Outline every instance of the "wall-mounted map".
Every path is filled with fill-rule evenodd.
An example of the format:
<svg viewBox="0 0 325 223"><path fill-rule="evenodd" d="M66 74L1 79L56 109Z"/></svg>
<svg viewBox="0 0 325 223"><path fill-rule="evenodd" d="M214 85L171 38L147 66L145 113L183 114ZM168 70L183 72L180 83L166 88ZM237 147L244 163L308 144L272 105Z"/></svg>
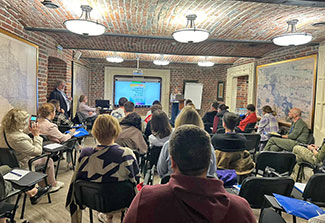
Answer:
<svg viewBox="0 0 325 223"><path fill-rule="evenodd" d="M313 111L315 91L317 55L314 55L305 57L258 66L257 67L257 104L258 115L262 117L262 112L261 110L263 106L268 105L277 112L277 117L278 121L289 122L288 113L291 108L296 107L300 108L303 111L302 118L311 128L313 124Z"/></svg>
<svg viewBox="0 0 325 223"><path fill-rule="evenodd" d="M0 121L8 110L14 107L16 108L20 108L27 111L31 114L36 114L37 104L37 82L36 78L37 72L37 63L38 47L35 45L27 41L8 33L0 28L0 102Z"/></svg>

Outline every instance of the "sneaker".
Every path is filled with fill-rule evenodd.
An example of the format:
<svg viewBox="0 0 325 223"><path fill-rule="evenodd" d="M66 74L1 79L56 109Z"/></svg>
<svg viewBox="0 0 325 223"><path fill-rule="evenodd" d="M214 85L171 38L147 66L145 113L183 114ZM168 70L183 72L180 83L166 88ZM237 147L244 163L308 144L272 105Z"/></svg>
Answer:
<svg viewBox="0 0 325 223"><path fill-rule="evenodd" d="M61 189L64 185L64 183L63 182L57 181L56 186L52 186L49 192L52 193L56 192Z"/></svg>

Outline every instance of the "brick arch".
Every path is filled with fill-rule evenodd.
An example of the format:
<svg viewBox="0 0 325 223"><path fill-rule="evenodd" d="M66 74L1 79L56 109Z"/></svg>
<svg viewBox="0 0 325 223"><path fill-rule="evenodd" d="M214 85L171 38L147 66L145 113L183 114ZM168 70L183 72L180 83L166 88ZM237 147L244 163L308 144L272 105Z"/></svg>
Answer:
<svg viewBox="0 0 325 223"><path fill-rule="evenodd" d="M49 98L50 93L54 90L56 82L58 79L62 79L66 81L68 81L67 63L59 58L50 56L49 58L48 56L48 67L47 86L47 98Z"/></svg>

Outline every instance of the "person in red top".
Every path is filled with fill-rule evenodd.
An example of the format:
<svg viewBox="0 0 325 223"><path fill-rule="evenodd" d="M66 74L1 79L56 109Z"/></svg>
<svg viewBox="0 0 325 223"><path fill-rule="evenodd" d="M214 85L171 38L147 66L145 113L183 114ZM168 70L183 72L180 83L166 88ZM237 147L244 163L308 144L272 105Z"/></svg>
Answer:
<svg viewBox="0 0 325 223"><path fill-rule="evenodd" d="M247 110L246 117L242 120L241 120L239 124L236 128L236 132L244 132L245 128L246 128L247 124L251 123L255 123L257 122L257 118L255 110L256 110L255 105L252 104L248 104L246 108L247 108Z"/></svg>
<svg viewBox="0 0 325 223"><path fill-rule="evenodd" d="M215 178L207 178L207 171L210 164L211 150L211 144L210 137L207 132L194 125L184 125L177 128L174 132L169 142L171 163L174 173L167 184L160 184L152 186L144 186L136 196L132 202L123 223L195 223L199 222L220 223L231 223L235 222L248 223L257 223L248 202L245 199L233 194L226 192L223 186L223 182Z"/></svg>

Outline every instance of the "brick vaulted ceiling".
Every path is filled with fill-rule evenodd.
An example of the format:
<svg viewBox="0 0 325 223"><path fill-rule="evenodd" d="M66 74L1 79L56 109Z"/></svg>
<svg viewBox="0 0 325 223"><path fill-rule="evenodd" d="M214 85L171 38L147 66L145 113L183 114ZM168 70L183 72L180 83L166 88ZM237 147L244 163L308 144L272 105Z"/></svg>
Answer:
<svg viewBox="0 0 325 223"><path fill-rule="evenodd" d="M297 30L311 33L313 37L313 45L325 40L325 27L317 28L311 25L317 22L325 21L325 6L316 4L312 7L301 5L270 4L262 2L272 2L263 0L257 1L215 0L51 0L61 7L57 9L51 9L44 7L40 2L44 0L0 0L0 7L11 12L24 25L27 30L43 32L55 38L60 45L67 49L78 49L82 51L84 58L92 58L103 59L113 51L120 52L126 59L133 60L136 52L144 54L144 60L150 60L157 57L157 54L164 54L173 62L196 62L206 56L210 56L213 61L222 64L231 64L240 57L247 57L258 58L279 47L271 44L271 38L286 31L287 27L286 21L292 19L299 19ZM68 19L77 18L81 15L80 4L87 4L95 8L91 13L92 19L104 24L107 28L105 35L97 37L83 37L66 31L63 22ZM194 13L198 16L195 22L197 28L207 29L210 33L209 39L201 43L191 44L176 43L171 36L174 31L185 27L186 23L185 15ZM305 0L296 0L302 4ZM291 1L278 1L278 3L289 2Z"/></svg>

